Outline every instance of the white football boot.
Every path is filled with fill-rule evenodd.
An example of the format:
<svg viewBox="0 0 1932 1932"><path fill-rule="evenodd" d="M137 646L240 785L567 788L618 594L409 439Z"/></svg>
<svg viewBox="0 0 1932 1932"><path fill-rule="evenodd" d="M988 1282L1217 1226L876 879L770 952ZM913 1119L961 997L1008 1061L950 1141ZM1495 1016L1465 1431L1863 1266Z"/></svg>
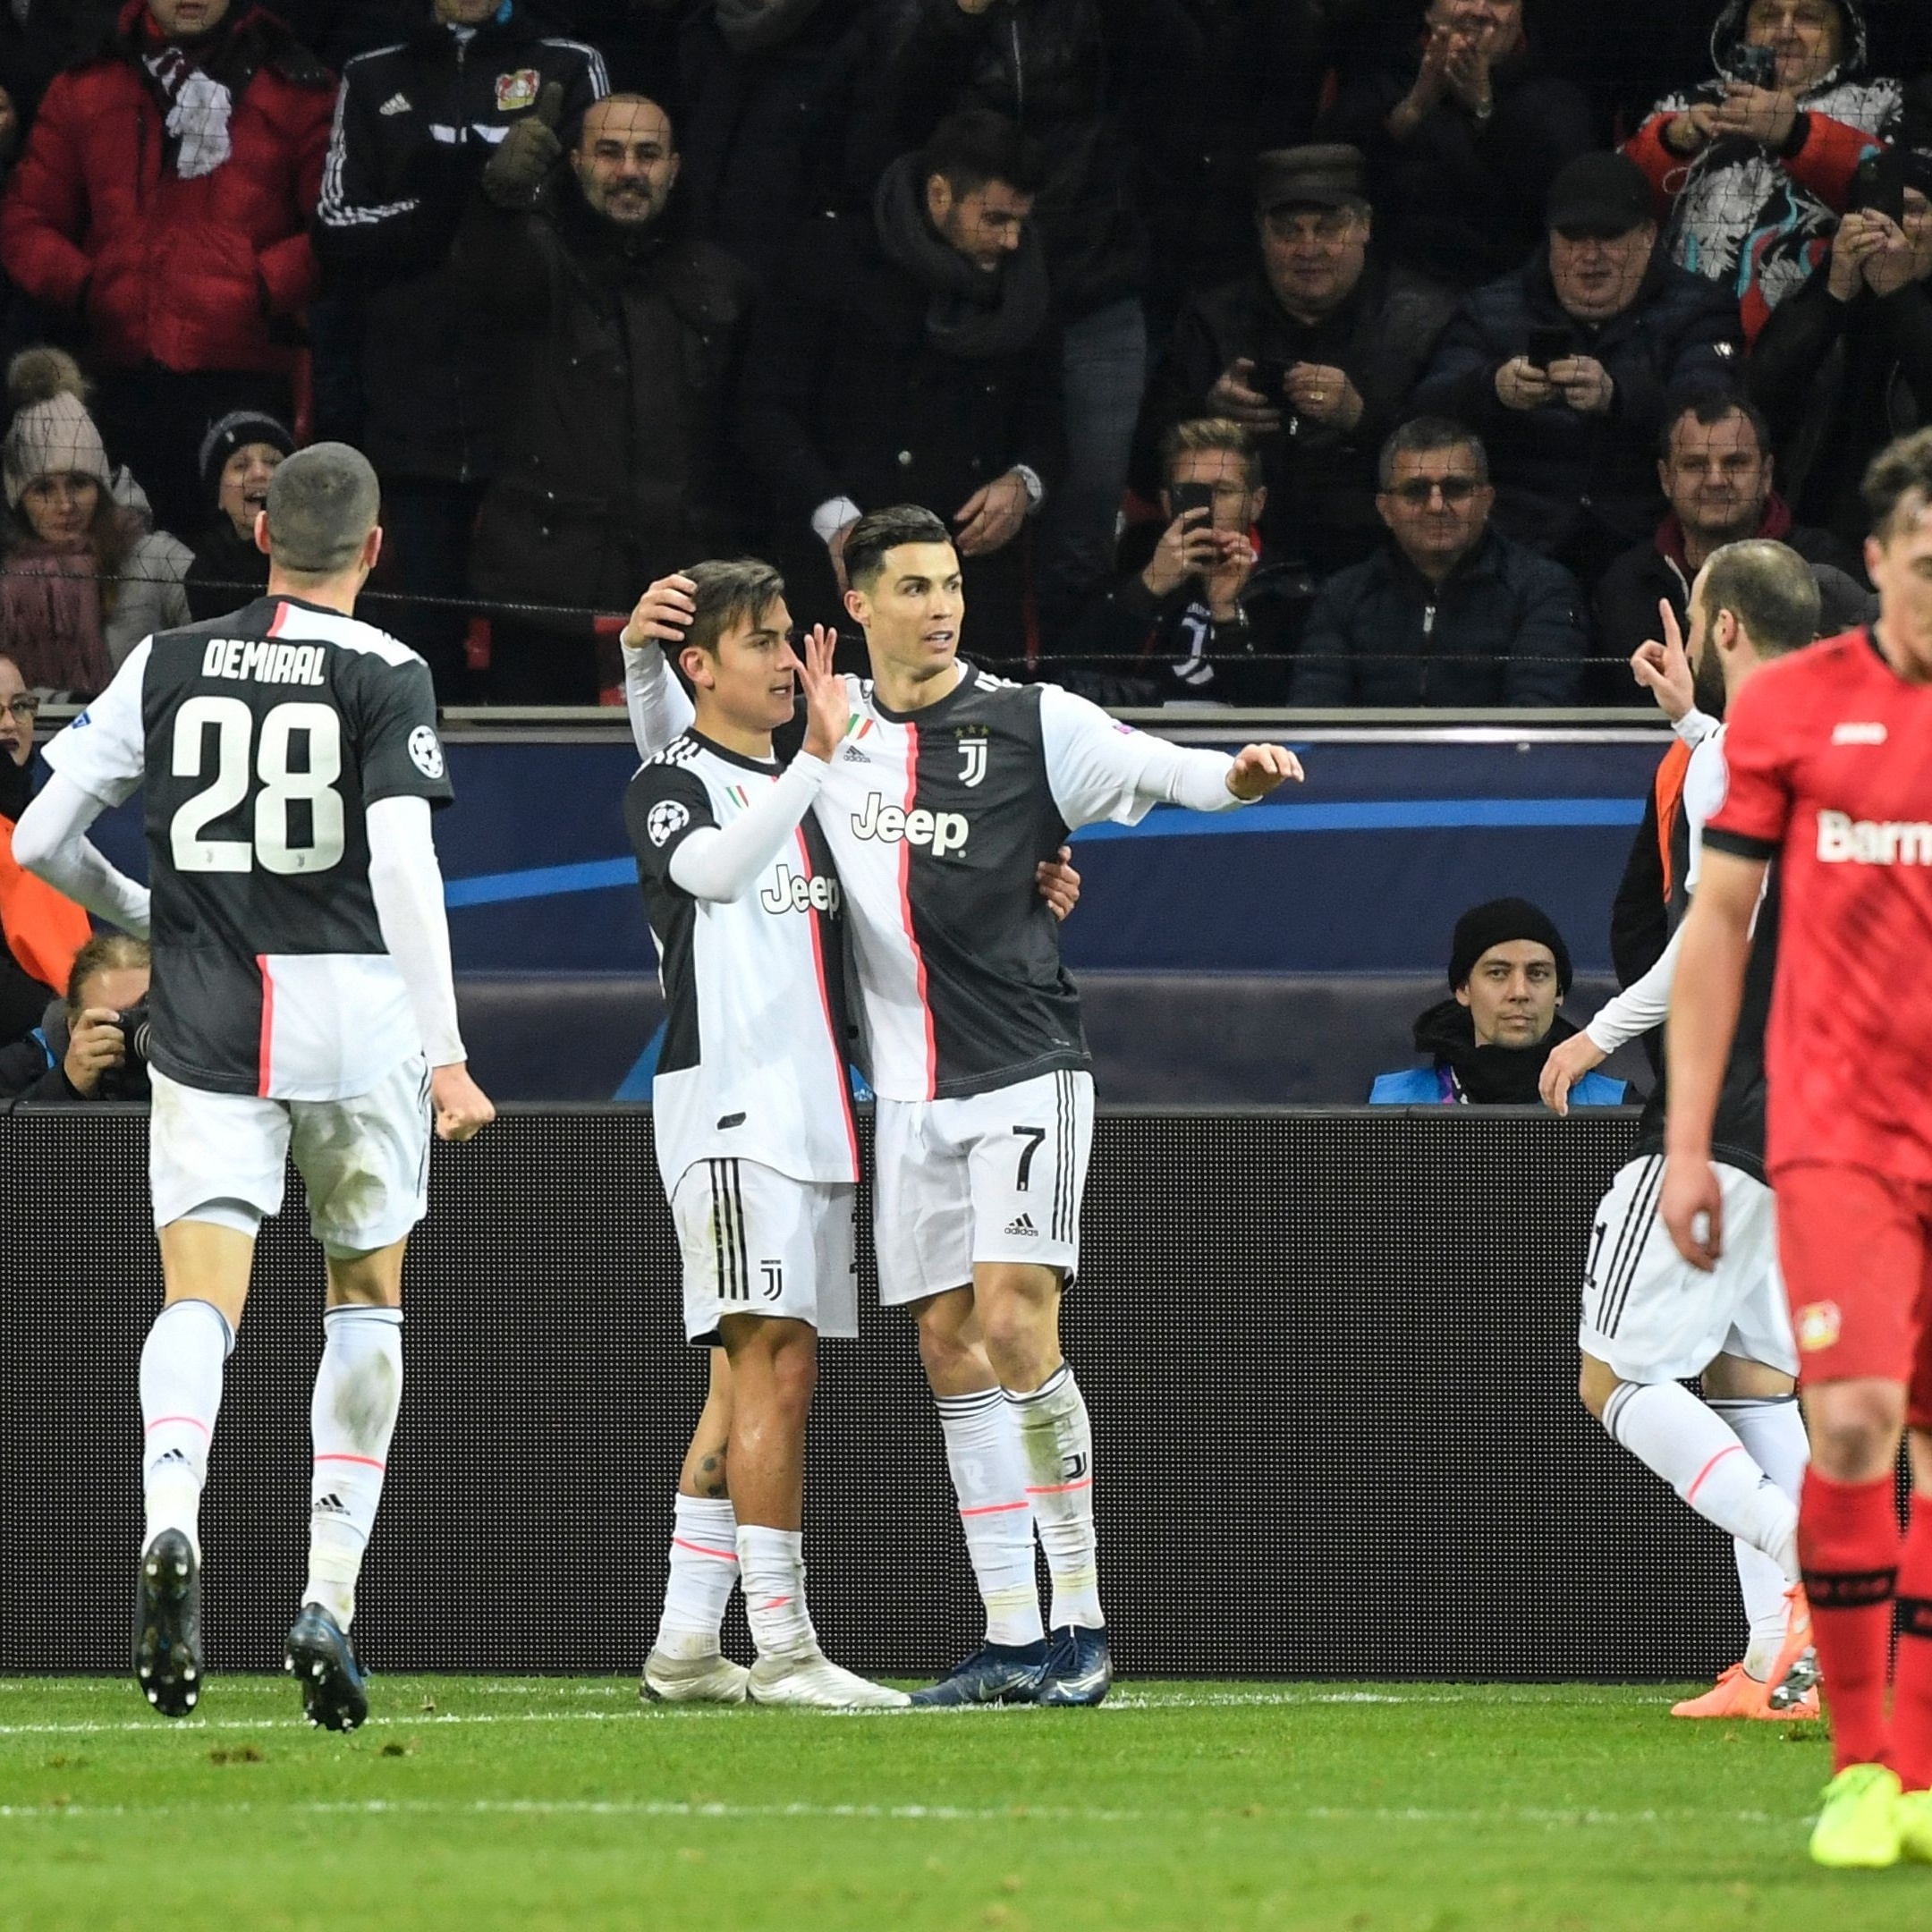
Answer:
<svg viewBox="0 0 1932 1932"><path fill-rule="evenodd" d="M833 1664L815 1645L808 1650L759 1657L749 1674L748 1694L754 1704L828 1709L907 1707L911 1701L906 1693L868 1681Z"/></svg>
<svg viewBox="0 0 1932 1932"><path fill-rule="evenodd" d="M646 1661L640 1691L648 1699L669 1704L686 1703L738 1704L746 1700L749 1671L718 1653L689 1659L672 1657L654 1648Z"/></svg>

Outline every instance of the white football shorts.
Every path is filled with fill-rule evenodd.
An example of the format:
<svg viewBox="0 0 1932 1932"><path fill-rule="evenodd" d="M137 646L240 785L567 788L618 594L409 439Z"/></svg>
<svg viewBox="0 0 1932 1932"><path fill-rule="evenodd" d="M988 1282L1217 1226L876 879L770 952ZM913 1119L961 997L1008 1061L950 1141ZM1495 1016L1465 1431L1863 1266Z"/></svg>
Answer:
<svg viewBox="0 0 1932 1932"><path fill-rule="evenodd" d="M1799 1365L1777 1256L1774 1196L1768 1187L1735 1167L1716 1164L1723 1197L1722 1257L1710 1274L1694 1267L1679 1254L1657 1211L1665 1164L1661 1155L1634 1159L1619 1171L1597 1212L1584 1285L1579 1341L1582 1352L1607 1363L1623 1381L1644 1384L1695 1377L1719 1353L1739 1356L1795 1377Z"/></svg>
<svg viewBox="0 0 1932 1932"><path fill-rule="evenodd" d="M928 1101L877 1100L876 1113L875 1234L882 1307L900 1306L971 1284L975 1262L1030 1262L1055 1267L1071 1283L1078 1271L1080 1210L1093 1132L1093 1081L1085 1071L1057 1071L979 1095Z"/></svg>
<svg viewBox="0 0 1932 1932"><path fill-rule="evenodd" d="M821 1335L852 1339L858 1333L854 1226L856 1188L852 1183L805 1182L750 1160L707 1157L688 1166L671 1194L671 1205L681 1249L686 1333L695 1345L718 1345L722 1318L733 1313L793 1318L812 1325Z"/></svg>
<svg viewBox="0 0 1932 1932"><path fill-rule="evenodd" d="M287 1162L292 1154L307 1190L311 1231L329 1256L346 1257L381 1249L406 1236L426 1213L431 1117L428 1069L419 1053L398 1065L366 1094L330 1100L284 1100L215 1092L180 1084L151 1067L150 1182L157 1227L184 1218L203 1218L248 1230L249 1216L271 1217L283 1205Z"/></svg>

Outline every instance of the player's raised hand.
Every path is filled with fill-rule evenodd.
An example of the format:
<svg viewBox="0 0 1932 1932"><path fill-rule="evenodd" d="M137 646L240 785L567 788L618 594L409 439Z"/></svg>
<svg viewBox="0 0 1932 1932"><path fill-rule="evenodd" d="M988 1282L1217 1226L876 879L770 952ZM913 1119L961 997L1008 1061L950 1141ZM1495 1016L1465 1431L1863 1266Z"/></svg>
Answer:
<svg viewBox="0 0 1932 1932"><path fill-rule="evenodd" d="M847 682L832 668L837 636L822 623L801 640L800 678L807 699L808 725L802 749L809 754L828 763L850 726L852 716Z"/></svg>
<svg viewBox="0 0 1932 1932"><path fill-rule="evenodd" d="M1582 1076L1607 1057L1586 1032L1580 1031L1551 1050L1539 1080L1539 1094L1545 1104L1560 1114L1567 1114L1569 1091Z"/></svg>
<svg viewBox="0 0 1932 1932"><path fill-rule="evenodd" d="M1059 848L1055 860L1041 861L1036 869L1036 877L1039 892L1057 919L1065 920L1079 901L1081 883L1080 876L1072 865L1071 847L1063 845Z"/></svg>
<svg viewBox="0 0 1932 1932"><path fill-rule="evenodd" d="M682 643L695 613L696 585L691 578L676 573L653 581L640 598L622 632L620 641L626 648L640 648L651 642L675 646Z"/></svg>
<svg viewBox="0 0 1932 1932"><path fill-rule="evenodd" d="M453 1063L432 1070L430 1089L436 1136L449 1142L469 1141L496 1118L496 1107L470 1077L464 1063Z"/></svg>
<svg viewBox="0 0 1932 1932"><path fill-rule="evenodd" d="M1257 744L1245 747L1235 758L1225 781L1229 792L1244 801L1261 799L1287 781L1301 782L1305 772L1295 756L1281 746Z"/></svg>
<svg viewBox="0 0 1932 1932"><path fill-rule="evenodd" d="M1668 599L1660 599L1658 605L1663 640L1648 640L1640 646L1630 660L1634 679L1652 693L1660 709L1675 724L1695 707L1695 682L1679 621Z"/></svg>
<svg viewBox="0 0 1932 1932"><path fill-rule="evenodd" d="M1679 1253L1694 1267L1704 1272L1713 1272L1723 1253L1723 1195L1715 1169L1707 1157L1692 1160L1674 1155L1667 1157L1664 1182L1659 1199L1659 1215Z"/></svg>

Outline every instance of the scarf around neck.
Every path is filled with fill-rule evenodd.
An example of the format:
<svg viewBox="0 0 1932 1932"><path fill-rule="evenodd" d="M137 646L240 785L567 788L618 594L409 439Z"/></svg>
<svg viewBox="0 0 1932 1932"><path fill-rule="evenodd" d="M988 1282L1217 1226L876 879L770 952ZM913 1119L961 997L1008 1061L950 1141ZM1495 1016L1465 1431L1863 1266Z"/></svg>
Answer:
<svg viewBox="0 0 1932 1932"><path fill-rule="evenodd" d="M138 58L165 109L166 132L177 142L176 173L182 179L196 179L211 174L232 157L230 125L233 106L233 90L209 70L228 47L233 36L232 16L191 42L162 39L149 15L144 17Z"/></svg>
<svg viewBox="0 0 1932 1932"><path fill-rule="evenodd" d="M930 293L926 322L927 339L941 352L963 359L977 360L1019 352L1035 338L1046 320L1049 293L1044 254L1032 225L1025 225L1020 248L992 275L980 270L933 231L926 216L919 155L910 153L893 163L880 181L874 200L875 225L880 247L888 259L914 276Z"/></svg>
<svg viewBox="0 0 1932 1932"><path fill-rule="evenodd" d="M1521 1047L1477 1045L1470 1012L1453 996L1427 1010L1415 1022L1414 1039L1417 1050L1436 1055L1439 1072L1445 1072L1454 1090L1445 1097L1462 1105L1538 1105L1538 1081L1550 1051L1579 1030L1559 1014L1547 1035L1533 1045Z"/></svg>

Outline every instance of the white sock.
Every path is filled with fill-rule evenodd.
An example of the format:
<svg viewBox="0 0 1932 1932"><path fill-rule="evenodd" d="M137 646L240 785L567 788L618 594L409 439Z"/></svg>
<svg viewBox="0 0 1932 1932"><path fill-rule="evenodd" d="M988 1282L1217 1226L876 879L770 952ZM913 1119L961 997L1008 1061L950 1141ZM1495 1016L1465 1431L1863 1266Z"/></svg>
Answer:
<svg viewBox="0 0 1932 1932"><path fill-rule="evenodd" d="M1680 1383L1619 1385L1606 1406L1605 1425L1610 1435L1667 1482L1700 1515L1774 1561L1790 1583L1797 1579L1797 1505L1765 1474L1732 1427Z"/></svg>
<svg viewBox="0 0 1932 1932"><path fill-rule="evenodd" d="M1033 1521L1017 1418L1000 1389L936 1398L948 1462L973 1570L986 1610L987 1640L1007 1646L1032 1645L1044 1638L1035 1569Z"/></svg>
<svg viewBox="0 0 1932 1932"><path fill-rule="evenodd" d="M377 1510L390 1444L399 1411L402 1382L402 1309L352 1304L329 1309L325 1316L325 1347L311 1402L311 1427L314 1449L309 1572L301 1601L321 1605L345 1631L353 1618L355 1584Z"/></svg>
<svg viewBox="0 0 1932 1932"><path fill-rule="evenodd" d="M679 1492L674 1498L674 1530L668 1555L669 1570L655 1648L667 1657L691 1660L719 1654L721 1624L732 1593L739 1580L738 1530L733 1504L728 1498L700 1498Z"/></svg>
<svg viewBox="0 0 1932 1932"><path fill-rule="evenodd" d="M224 1362L233 1345L233 1335L225 1317L208 1301L185 1299L166 1306L153 1324L140 1355L139 1384L143 1429L144 1549L164 1530L177 1530L187 1535L199 1560L199 1504L207 1473L209 1446L222 1394Z"/></svg>
<svg viewBox="0 0 1932 1932"><path fill-rule="evenodd" d="M1809 1457L1809 1442L1796 1396L1773 1398L1711 1399L1708 1406L1734 1429L1746 1448L1771 1481L1796 1503ZM1743 1541L1735 1544L1736 1561L1750 1631L1745 1662L1747 1673L1762 1682L1768 1675L1783 1645L1788 1613L1785 1595L1790 1582L1777 1563Z"/></svg>
<svg viewBox="0 0 1932 1932"><path fill-rule="evenodd" d="M739 1563L750 1626L760 1658L815 1650L818 1640L807 1610L801 1533L741 1524L736 1532Z"/></svg>
<svg viewBox="0 0 1932 1932"><path fill-rule="evenodd" d="M1097 1590L1097 1543L1092 1503L1092 1442L1087 1410L1069 1365L1063 1363L1038 1389L1029 1393L1004 1392L1017 1422L1029 1479L1028 1493L1053 1580L1052 1627L1105 1627Z"/></svg>

